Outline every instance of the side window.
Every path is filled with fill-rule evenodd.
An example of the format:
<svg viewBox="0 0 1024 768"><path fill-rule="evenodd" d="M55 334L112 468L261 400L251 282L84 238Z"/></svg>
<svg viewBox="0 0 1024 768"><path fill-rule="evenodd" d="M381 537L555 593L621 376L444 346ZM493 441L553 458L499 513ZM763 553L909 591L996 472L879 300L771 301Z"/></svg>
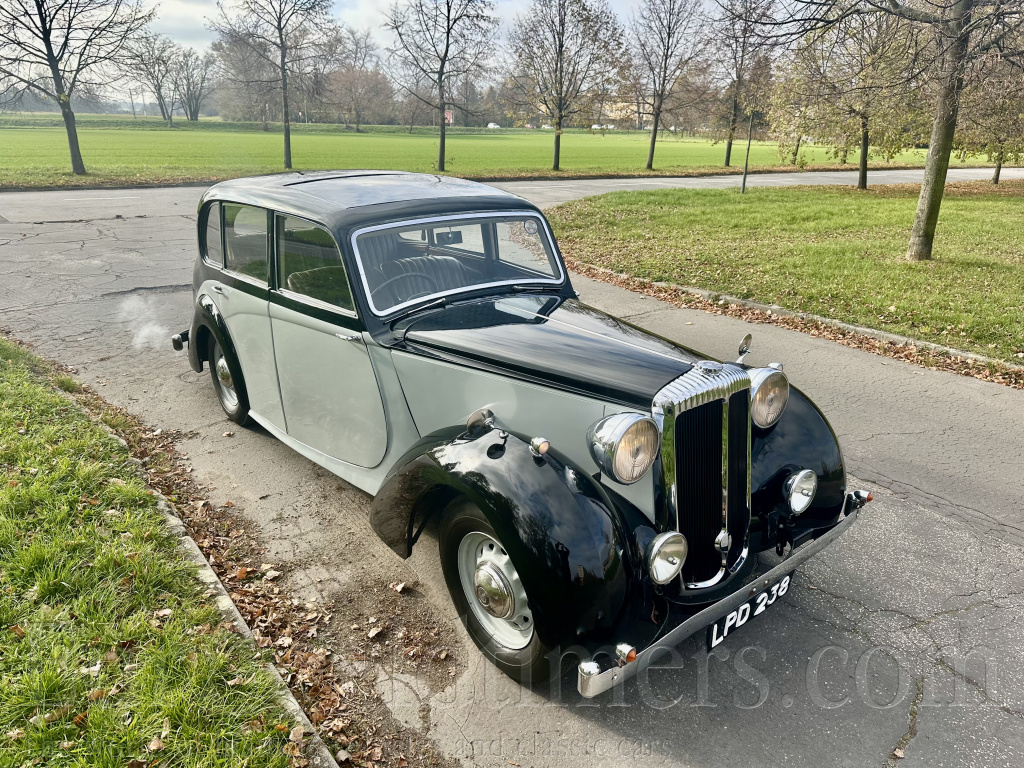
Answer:
<svg viewBox="0 0 1024 768"><path fill-rule="evenodd" d="M280 287L347 310L355 310L349 284L339 251L333 238L326 229L296 217L277 215L278 257L278 283Z"/></svg>
<svg viewBox="0 0 1024 768"><path fill-rule="evenodd" d="M265 283L268 281L267 213L264 209L243 205L223 203L224 244L227 269L259 280Z"/></svg>
<svg viewBox="0 0 1024 768"><path fill-rule="evenodd" d="M220 204L216 202L207 207L204 235L203 250L204 258L211 263L223 267L223 258L221 244Z"/></svg>

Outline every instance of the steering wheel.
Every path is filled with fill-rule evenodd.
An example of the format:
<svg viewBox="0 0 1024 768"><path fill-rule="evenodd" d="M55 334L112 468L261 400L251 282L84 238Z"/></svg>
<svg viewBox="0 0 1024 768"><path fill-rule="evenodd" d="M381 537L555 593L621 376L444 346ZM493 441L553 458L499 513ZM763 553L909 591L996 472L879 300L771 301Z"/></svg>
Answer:
<svg viewBox="0 0 1024 768"><path fill-rule="evenodd" d="M386 287L396 282L414 277L421 277L426 279L432 286L432 290L423 291L412 296L406 297L405 301L411 300L438 291L438 286L436 281L431 275L418 271L413 272L403 273L386 280L375 288L371 290L370 294L373 298L382 290Z"/></svg>

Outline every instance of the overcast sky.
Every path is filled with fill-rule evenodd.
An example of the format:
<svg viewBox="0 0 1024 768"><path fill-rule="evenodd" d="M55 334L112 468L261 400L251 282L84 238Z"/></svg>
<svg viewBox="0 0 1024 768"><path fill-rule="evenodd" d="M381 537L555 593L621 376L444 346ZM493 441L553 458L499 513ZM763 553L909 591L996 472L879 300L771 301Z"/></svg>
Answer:
<svg viewBox="0 0 1024 768"><path fill-rule="evenodd" d="M170 36L178 43L200 48L207 47L214 37L206 27L206 19L216 14L216 0L160 0L158 8L158 18L154 25L156 31ZM370 27L380 39L379 29L385 9L390 5L390 0L334 0L335 16L338 20L358 28ZM499 17L505 22L529 5L529 0L495 0L496 10ZM624 20L630 9L638 0L609 0L610 4Z"/></svg>

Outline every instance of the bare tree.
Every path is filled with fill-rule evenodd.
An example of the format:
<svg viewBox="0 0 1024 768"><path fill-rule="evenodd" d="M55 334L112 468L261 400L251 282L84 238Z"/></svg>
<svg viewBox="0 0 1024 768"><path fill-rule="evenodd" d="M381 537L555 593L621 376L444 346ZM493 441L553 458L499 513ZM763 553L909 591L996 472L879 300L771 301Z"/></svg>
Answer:
<svg viewBox="0 0 1024 768"><path fill-rule="evenodd" d="M86 171L80 150L72 99L77 92L100 88L113 80L119 74L110 66L121 60L127 41L137 34L154 14L144 9L140 0L3 0L0 4L0 93L8 93L15 97L27 91L57 104L60 108L67 135L72 169L75 175L84 175Z"/></svg>
<svg viewBox="0 0 1024 768"><path fill-rule="evenodd" d="M311 46L323 32L331 28L328 17L333 0L218 0L219 15L209 26L223 38L249 47L254 55L274 65L277 73L282 112L284 140L284 167L289 170L292 166L291 139L291 110L289 100L289 77L308 62Z"/></svg>
<svg viewBox="0 0 1024 768"><path fill-rule="evenodd" d="M924 176L907 253L909 260L926 260L932 257L934 240L958 119L961 97L971 71L971 64L980 57L1004 49L1024 26L1024 2L1020 0L786 0L787 4L778 21L797 34L832 26L855 14L886 14L905 20L932 37L932 59L930 73L935 95L935 109Z"/></svg>
<svg viewBox="0 0 1024 768"><path fill-rule="evenodd" d="M242 120L262 122L266 131L267 125L277 113L280 83L278 67L270 61L272 57L267 50L259 51L252 41L242 41L235 36L221 34L211 47L217 62L216 86L218 94L218 109L222 117L229 120ZM275 105L272 113L271 104Z"/></svg>
<svg viewBox="0 0 1024 768"><path fill-rule="evenodd" d="M127 71L130 77L146 90L153 94L163 119L173 125L173 113L177 101L176 78L181 49L168 36L148 33L139 36L126 46L127 64Z"/></svg>
<svg viewBox="0 0 1024 768"><path fill-rule="evenodd" d="M509 37L509 45L513 60L513 79L524 100L541 107L555 128L552 170L560 170L560 150L562 131L566 123L586 109L593 98L611 85L620 67L623 55L623 36L618 21L605 0L533 0L527 11L515 18Z"/></svg>
<svg viewBox="0 0 1024 768"><path fill-rule="evenodd" d="M992 178L992 184L999 184L1003 164L1008 162L1019 163L1024 159L1024 73L1019 66L997 53L992 53L978 60L971 84L964 90L957 131L956 148L966 154L984 154L995 166Z"/></svg>
<svg viewBox="0 0 1024 768"><path fill-rule="evenodd" d="M423 102L437 113L439 126L438 171L445 171L446 111L450 105L452 84L484 70L493 48L497 25L491 0L405 0L390 7L384 27L395 35L395 44L388 50L397 60L391 69L394 78L409 95ZM429 83L429 90L422 89L423 83Z"/></svg>
<svg viewBox="0 0 1024 768"><path fill-rule="evenodd" d="M918 63L921 46L915 29L900 18L877 14L861 15L854 15L831 27L808 34L796 47L777 77L772 109L772 123L780 138L780 150L790 141L796 146L805 134L832 145L834 154L845 160L850 151L859 150L858 189L866 189L869 154L871 145L887 160L921 140L920 86L922 78ZM794 145L794 161L799 149Z"/></svg>
<svg viewBox="0 0 1024 768"><path fill-rule="evenodd" d="M743 102L752 69L772 42L764 33L765 25L773 19L772 12L775 0L716 0L719 10L713 24L714 40L719 53L718 62L727 83L726 93L727 103L727 129L724 166L730 167L734 140L743 111Z"/></svg>
<svg viewBox="0 0 1024 768"><path fill-rule="evenodd" d="M175 83L179 101L188 121L198 121L201 109L213 90L213 75L216 65L216 58L212 53L200 54L193 48L181 50L175 74Z"/></svg>
<svg viewBox="0 0 1024 768"><path fill-rule="evenodd" d="M704 51L707 43L702 14L703 0L645 0L633 14L630 27L634 49L633 58L638 63L643 83L642 93L651 117L651 134L646 169L653 170L654 156L660 123L668 96L679 80Z"/></svg>

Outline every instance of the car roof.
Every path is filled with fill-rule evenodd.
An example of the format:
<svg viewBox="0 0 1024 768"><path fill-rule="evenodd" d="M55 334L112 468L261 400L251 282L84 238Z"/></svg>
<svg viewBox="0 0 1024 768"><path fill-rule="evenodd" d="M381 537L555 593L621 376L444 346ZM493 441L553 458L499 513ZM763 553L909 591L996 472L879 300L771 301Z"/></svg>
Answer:
<svg viewBox="0 0 1024 768"><path fill-rule="evenodd" d="M380 170L339 170L333 171L298 172L234 179L214 185L203 195L203 201L215 199L255 205L317 219L335 230L349 225L421 215L432 215L449 208L454 212L481 210L536 208L519 197L481 183L442 175Z"/></svg>

